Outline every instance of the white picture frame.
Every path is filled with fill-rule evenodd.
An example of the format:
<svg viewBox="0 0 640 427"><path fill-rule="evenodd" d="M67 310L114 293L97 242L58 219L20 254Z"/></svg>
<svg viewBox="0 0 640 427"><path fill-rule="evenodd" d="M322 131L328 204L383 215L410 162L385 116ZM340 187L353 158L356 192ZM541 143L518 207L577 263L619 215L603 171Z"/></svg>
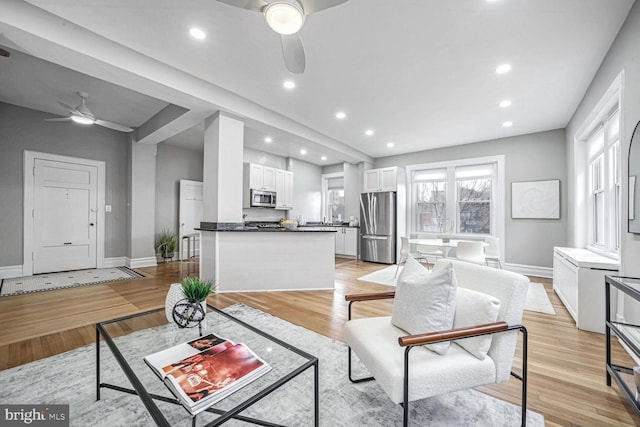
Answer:
<svg viewBox="0 0 640 427"><path fill-rule="evenodd" d="M511 194L512 216L513 219L560 219L560 180L542 180L540 181L512 182Z"/></svg>

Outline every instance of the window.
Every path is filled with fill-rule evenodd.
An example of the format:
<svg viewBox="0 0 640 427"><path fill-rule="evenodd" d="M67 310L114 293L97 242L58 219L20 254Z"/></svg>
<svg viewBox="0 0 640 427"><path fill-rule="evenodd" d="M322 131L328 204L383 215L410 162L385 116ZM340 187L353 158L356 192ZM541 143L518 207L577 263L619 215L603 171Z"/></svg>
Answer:
<svg viewBox="0 0 640 427"><path fill-rule="evenodd" d="M446 170L434 170L423 173L418 173L415 175L416 201L416 230L427 232L439 232L441 229L441 220L446 217Z"/></svg>
<svg viewBox="0 0 640 427"><path fill-rule="evenodd" d="M484 234L491 235L491 196L493 169L492 165L483 165L479 167L456 168L456 174L458 227L459 233Z"/></svg>
<svg viewBox="0 0 640 427"><path fill-rule="evenodd" d="M342 222L345 217L344 190L344 178L342 174L335 175L331 174L323 177L323 198L324 202L323 215L323 221L328 222Z"/></svg>
<svg viewBox="0 0 640 427"><path fill-rule="evenodd" d="M620 125L620 116L616 104L613 111L609 110L594 128L586 141L587 145L590 180L590 207L591 229L589 245L596 250L612 253L618 253L620 241L621 191L620 149L619 129Z"/></svg>
<svg viewBox="0 0 640 427"><path fill-rule="evenodd" d="M504 234L498 228L500 212L502 208L496 207L499 165L503 162L503 155L490 158L468 159L435 164L419 165L408 167L410 183L410 234L429 233L453 233L469 235L499 235Z"/></svg>
<svg viewBox="0 0 640 427"><path fill-rule="evenodd" d="M621 72L612 82L602 97L577 130L574 136L573 152L574 156L574 180L573 203L569 204L569 211L573 218L573 228L570 238L570 246L583 247L615 259L619 258L622 213L621 174L621 144L620 127L624 72Z"/></svg>

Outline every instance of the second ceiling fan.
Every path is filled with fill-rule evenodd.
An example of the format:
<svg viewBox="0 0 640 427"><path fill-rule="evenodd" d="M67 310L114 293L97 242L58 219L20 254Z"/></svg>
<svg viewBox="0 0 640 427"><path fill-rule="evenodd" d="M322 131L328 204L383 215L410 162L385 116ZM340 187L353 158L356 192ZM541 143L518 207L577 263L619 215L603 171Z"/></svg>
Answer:
<svg viewBox="0 0 640 427"><path fill-rule="evenodd" d="M307 15L345 3L348 0L280 0L269 2L262 0L217 0L223 3L264 14L267 25L280 35L283 55L286 67L292 73L300 74L305 71L306 61L302 40L297 33L303 27Z"/></svg>

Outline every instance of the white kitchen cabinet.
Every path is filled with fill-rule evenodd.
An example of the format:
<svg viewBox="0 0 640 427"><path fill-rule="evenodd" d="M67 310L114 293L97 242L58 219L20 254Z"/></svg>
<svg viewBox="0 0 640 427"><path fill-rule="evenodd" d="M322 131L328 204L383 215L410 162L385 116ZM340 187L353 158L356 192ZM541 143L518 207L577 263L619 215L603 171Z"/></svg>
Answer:
<svg viewBox="0 0 640 427"><path fill-rule="evenodd" d="M604 276L618 273L619 264L614 260L584 249L556 247L554 251L553 266L553 288L556 293L574 319L578 328L594 332L605 333L605 297Z"/></svg>
<svg viewBox="0 0 640 427"><path fill-rule="evenodd" d="M245 163L244 176L245 182L248 182L249 186L248 188L252 189L268 191L276 191L276 169L274 168L258 164L250 163Z"/></svg>
<svg viewBox="0 0 640 427"><path fill-rule="evenodd" d="M395 191L397 190L397 181L398 167L386 167L388 168L372 169L365 171L365 192L372 192Z"/></svg>
<svg viewBox="0 0 640 427"><path fill-rule="evenodd" d="M275 181L276 193L276 209L289 210L293 208L293 172L279 169L275 169L276 177Z"/></svg>
<svg viewBox="0 0 640 427"><path fill-rule="evenodd" d="M339 256L358 257L358 228L344 227L338 227L336 230L335 253Z"/></svg>

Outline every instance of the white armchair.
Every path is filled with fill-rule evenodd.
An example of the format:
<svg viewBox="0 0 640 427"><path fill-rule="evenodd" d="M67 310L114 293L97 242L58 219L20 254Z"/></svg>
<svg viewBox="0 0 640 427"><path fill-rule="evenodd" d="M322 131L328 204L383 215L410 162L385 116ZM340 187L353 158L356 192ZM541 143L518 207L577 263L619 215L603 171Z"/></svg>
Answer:
<svg viewBox="0 0 640 427"><path fill-rule="evenodd" d="M455 294L455 314L452 327L447 330L433 330L428 333L408 333L394 324L401 291L370 294L346 295L345 299L349 302L349 319L345 328L345 338L349 348L349 378L353 383L375 379L392 401L404 405L403 425L408 426L409 402L464 389L507 381L511 375L522 381L522 426L526 424L527 352L527 331L520 323L525 305L529 280L524 276L511 272L449 259L440 259L436 264L431 275L442 274L444 269L450 271L449 264L453 267L452 281L457 283ZM395 297L394 316L352 319L352 307L354 303ZM520 376L511 371L518 339L518 330L523 334L523 363ZM352 351L371 373L372 377L355 379L352 375ZM448 341L452 342L442 356L424 346ZM420 280L415 277L404 280L411 286L420 288ZM399 279L399 287L407 270L407 265ZM430 289L426 295L434 295ZM401 310L406 314L404 305Z"/></svg>

